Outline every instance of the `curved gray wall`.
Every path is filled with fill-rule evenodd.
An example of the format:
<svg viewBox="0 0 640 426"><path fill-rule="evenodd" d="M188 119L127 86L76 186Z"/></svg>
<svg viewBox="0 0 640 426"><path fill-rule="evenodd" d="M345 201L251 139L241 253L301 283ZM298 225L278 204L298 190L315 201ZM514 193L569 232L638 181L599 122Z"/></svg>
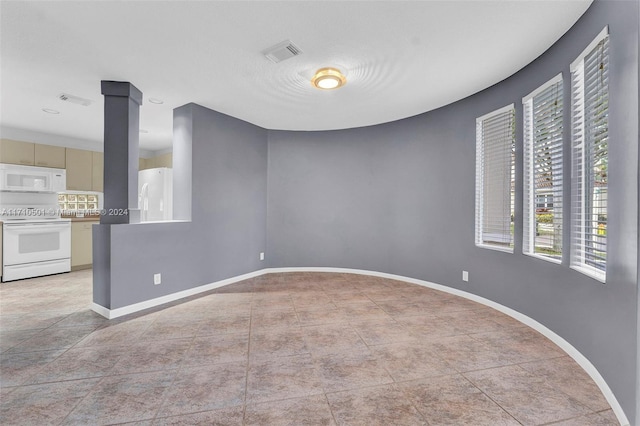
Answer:
<svg viewBox="0 0 640 426"><path fill-rule="evenodd" d="M270 267L343 267L378 271L416 278L458 288L501 303L539 321L571 343L595 365L613 391L633 425L636 420L637 334L638 204L638 2L596 1L577 24L545 54L510 78L478 94L432 112L396 122L364 128L326 132L269 131L267 234L267 260ZM606 285L570 269L567 255L561 266L521 254L522 230L522 97L562 71L568 89L570 64L605 26L609 24L611 49L610 102L610 172L608 241L609 259ZM514 102L518 118L516 188L516 251L512 254L477 248L474 244L475 118ZM461 282L462 270L469 270L470 283ZM565 127L569 129L570 117L566 112ZM567 221L564 241L569 241Z"/></svg>

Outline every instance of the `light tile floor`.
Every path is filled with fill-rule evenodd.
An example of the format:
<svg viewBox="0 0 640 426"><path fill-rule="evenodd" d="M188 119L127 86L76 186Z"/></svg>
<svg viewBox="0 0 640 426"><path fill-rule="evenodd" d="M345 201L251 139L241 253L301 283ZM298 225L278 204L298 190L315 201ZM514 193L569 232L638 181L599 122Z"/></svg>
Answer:
<svg viewBox="0 0 640 426"><path fill-rule="evenodd" d="M88 310L91 299L91 270L0 284L1 425L94 425L128 423L139 425L503 425L618 425L610 407L595 384L578 365L545 337L507 316L482 305L438 291L392 280L346 274L312 273L271 274L237 283L185 301L109 321Z"/></svg>

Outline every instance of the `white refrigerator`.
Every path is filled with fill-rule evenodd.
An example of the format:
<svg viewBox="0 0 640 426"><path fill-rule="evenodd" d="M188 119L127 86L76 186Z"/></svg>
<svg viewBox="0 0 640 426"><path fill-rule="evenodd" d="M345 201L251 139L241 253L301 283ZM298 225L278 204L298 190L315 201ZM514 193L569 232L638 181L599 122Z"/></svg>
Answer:
<svg viewBox="0 0 640 426"><path fill-rule="evenodd" d="M139 171L138 182L138 200L140 212L141 222L160 221L172 220L172 202L173 198L172 189L172 168L154 168Z"/></svg>

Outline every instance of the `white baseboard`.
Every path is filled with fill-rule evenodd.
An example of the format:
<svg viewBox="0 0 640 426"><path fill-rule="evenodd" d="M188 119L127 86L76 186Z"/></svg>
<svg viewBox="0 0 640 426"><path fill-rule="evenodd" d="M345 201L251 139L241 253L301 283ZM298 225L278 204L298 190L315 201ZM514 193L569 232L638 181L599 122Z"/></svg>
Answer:
<svg viewBox="0 0 640 426"><path fill-rule="evenodd" d="M141 302L119 308L113 309L106 308L93 302L90 309L108 319L114 319L126 315L145 310L202 293L237 282L265 274L266 269L253 272L226 279L217 282L204 285L178 292Z"/></svg>
<svg viewBox="0 0 640 426"><path fill-rule="evenodd" d="M115 318L154 307L201 293L247 279L267 274L293 272L323 272L346 273L386 278L414 284L442 291L474 301L497 310L517 320L539 332L552 341L563 350L581 366L594 381L602 392L622 426L630 426L629 421L613 393L599 372L591 362L566 340L539 322L519 312L498 303L474 294L450 287L422 280L391 274L366 270L330 267L290 267L286 268L270 268L260 270L179 292L142 302L111 310L94 303L90 308L97 313L109 319Z"/></svg>

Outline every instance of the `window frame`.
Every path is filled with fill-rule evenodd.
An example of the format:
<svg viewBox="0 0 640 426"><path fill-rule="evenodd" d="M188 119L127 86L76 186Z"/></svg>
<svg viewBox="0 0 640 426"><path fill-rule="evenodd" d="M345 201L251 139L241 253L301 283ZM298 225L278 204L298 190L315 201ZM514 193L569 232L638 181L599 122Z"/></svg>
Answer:
<svg viewBox="0 0 640 426"><path fill-rule="evenodd" d="M604 241L605 249L604 268L601 269L587 263L584 254L587 250L585 229L588 215L593 217L595 206L591 208L591 213L587 212L586 182L593 174L594 162L585 167L588 147L586 145L589 141L586 135L585 111L587 107L585 103L585 59L593 53L601 43L606 41L609 36L608 26L606 26L588 46L570 65L571 78L571 171L572 187L571 204L572 208L571 219L571 241L570 268L584 274L601 282L606 283L608 257L606 249L606 227ZM608 89L610 84L607 76L606 92L607 96L606 119L607 133L606 137L607 151L606 158L608 158L609 135L608 131L609 125ZM606 206L604 212L609 212ZM606 187L608 195L608 181ZM587 170L592 170L588 175ZM607 61L611 59L607 55Z"/></svg>
<svg viewBox="0 0 640 426"><path fill-rule="evenodd" d="M566 249L563 239L564 225L565 198L563 188L563 183L566 174L564 168L564 157L563 153L564 147L564 83L563 74L559 73L526 96L522 98L523 110L523 219L523 241L522 250L523 254L561 265L563 253ZM559 97L562 101L560 115L560 123L558 133L553 137L559 139L559 153L554 158L559 159L558 163L560 170L559 184L556 184L556 176L552 174L552 185L551 192L547 194L537 193L537 176L534 168L536 163L534 154L538 147L535 133L536 127L536 117L533 108L534 99L561 82ZM537 235L536 216L541 195L544 199L544 208L551 204L555 214L559 210L560 222L560 231L561 249L560 254L555 257L536 251L536 243L535 239Z"/></svg>
<svg viewBox="0 0 640 426"><path fill-rule="evenodd" d="M476 176L475 225L474 240L477 247L509 253L514 253L515 241L515 236L514 227L511 225L510 236L510 241L508 245L491 244L486 242L483 237L484 233L484 189L485 176L484 159L484 151L485 141L483 136L484 122L501 114L510 113L513 127L511 141L510 182L510 224L514 225L514 220L511 219L514 215L515 193L515 146L516 138L515 125L516 121L515 110L515 104L511 103L503 107L476 118Z"/></svg>

